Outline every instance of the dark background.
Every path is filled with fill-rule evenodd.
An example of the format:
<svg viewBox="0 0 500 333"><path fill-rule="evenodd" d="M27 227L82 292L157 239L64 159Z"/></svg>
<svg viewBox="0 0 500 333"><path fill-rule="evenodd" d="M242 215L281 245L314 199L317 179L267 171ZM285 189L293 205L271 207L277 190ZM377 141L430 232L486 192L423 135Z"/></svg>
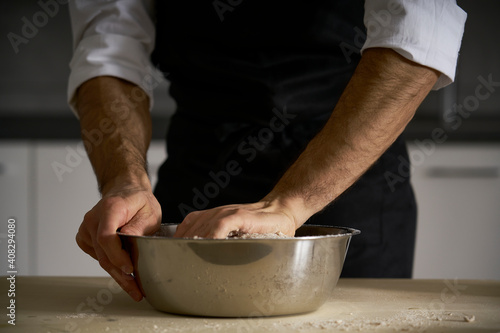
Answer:
<svg viewBox="0 0 500 333"><path fill-rule="evenodd" d="M25 44L20 44L17 55L7 36L11 32L22 36L23 16L33 23L33 16L42 9L36 1L5 1L0 4L0 29L1 33L0 52L0 139L79 139L79 129L78 122L67 105L66 100L67 81L72 50L71 31L67 5L59 5L58 13L48 19L46 24L38 29L36 35ZM459 129L453 129L443 120L444 114L450 111L454 103L461 104L467 96L474 95L475 89L479 83L478 76L486 78L491 74L494 81L500 81L500 21L498 17L500 10L500 2L494 0L472 1L457 1L468 14L457 70L456 82L444 89L431 92L404 133L408 140L429 138L433 129L442 128L446 130L449 140L460 141L500 141L500 87L487 99L480 102L479 108L463 121ZM174 112L175 104L166 93L168 85L166 81L155 90L155 106L153 110L153 138L163 139L169 116Z"/></svg>

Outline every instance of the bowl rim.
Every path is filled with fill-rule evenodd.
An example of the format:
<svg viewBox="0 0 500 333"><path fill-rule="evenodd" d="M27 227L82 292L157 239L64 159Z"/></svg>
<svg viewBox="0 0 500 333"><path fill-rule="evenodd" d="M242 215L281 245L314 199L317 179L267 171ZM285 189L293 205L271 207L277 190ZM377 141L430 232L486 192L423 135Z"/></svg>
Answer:
<svg viewBox="0 0 500 333"><path fill-rule="evenodd" d="M303 224L299 229L305 226L311 227L332 228L344 230L342 231L346 231L340 234L325 235L307 236L300 236L288 238L256 238L242 239L226 238L222 239L200 238L185 237L179 238L150 235L135 235L123 233L119 231L116 232L118 236L129 238L155 240L184 241L218 242L246 242L285 241L293 241L308 240L323 239L336 238L349 237L360 234L362 232L357 229L349 227L311 224ZM160 227L164 226L179 225L178 223L162 223Z"/></svg>

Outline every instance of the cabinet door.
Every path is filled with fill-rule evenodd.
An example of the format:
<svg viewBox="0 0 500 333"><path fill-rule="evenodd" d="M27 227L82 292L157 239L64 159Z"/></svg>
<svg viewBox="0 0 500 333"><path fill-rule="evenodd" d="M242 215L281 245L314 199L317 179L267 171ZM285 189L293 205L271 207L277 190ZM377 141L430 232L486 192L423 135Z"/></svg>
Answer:
<svg viewBox="0 0 500 333"><path fill-rule="evenodd" d="M91 165L78 141L71 142L59 143L44 142L36 144L35 157L37 162L36 173L36 199L35 212L38 220L36 250L38 257L36 268L37 275L97 276L107 275L95 260L80 250L75 241L75 236L85 213L95 205L99 199L97 186Z"/></svg>
<svg viewBox="0 0 500 333"><path fill-rule="evenodd" d="M418 227L414 273L414 278L439 278L500 279L500 145L444 144L433 147L411 144L409 148L413 166L413 183L417 198L418 208Z"/></svg>
<svg viewBox="0 0 500 333"><path fill-rule="evenodd" d="M0 143L0 275L4 275L11 270L7 265L7 258L8 250L7 246L8 222L9 218L15 218L15 224L15 270L17 270L17 275L29 275L33 273L32 265L34 264L34 249L32 248L36 227L33 214L30 208L33 186L32 178L33 172L31 154L32 150L29 142L12 142L4 141Z"/></svg>
<svg viewBox="0 0 500 333"><path fill-rule="evenodd" d="M36 175L36 214L38 221L36 249L38 256L36 271L38 275L95 276L103 276L107 274L96 261L79 249L75 241L75 236L82 221L84 214L94 206L100 198L97 188L97 183L90 163L78 141L61 143L41 143L37 145L35 154L37 162ZM150 173L153 183L156 179L156 171L166 155L163 142L153 142L148 153Z"/></svg>
<svg viewBox="0 0 500 333"><path fill-rule="evenodd" d="M163 141L153 141L150 146L148 153L148 174L149 172L151 182L154 189L157 179L157 174L158 170L167 157L166 153L165 142Z"/></svg>

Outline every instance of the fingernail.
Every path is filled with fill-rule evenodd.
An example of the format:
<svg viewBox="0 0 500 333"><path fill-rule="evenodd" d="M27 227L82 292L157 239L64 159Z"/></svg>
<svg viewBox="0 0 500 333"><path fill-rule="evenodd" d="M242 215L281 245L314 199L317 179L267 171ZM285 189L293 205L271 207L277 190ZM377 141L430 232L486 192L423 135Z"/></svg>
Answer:
<svg viewBox="0 0 500 333"><path fill-rule="evenodd" d="M132 291L130 292L129 293L129 294L134 300L138 302L139 301L142 299L142 294L136 291Z"/></svg>
<svg viewBox="0 0 500 333"><path fill-rule="evenodd" d="M132 274L133 272L133 267L129 265L126 265L122 266L122 271L126 274Z"/></svg>

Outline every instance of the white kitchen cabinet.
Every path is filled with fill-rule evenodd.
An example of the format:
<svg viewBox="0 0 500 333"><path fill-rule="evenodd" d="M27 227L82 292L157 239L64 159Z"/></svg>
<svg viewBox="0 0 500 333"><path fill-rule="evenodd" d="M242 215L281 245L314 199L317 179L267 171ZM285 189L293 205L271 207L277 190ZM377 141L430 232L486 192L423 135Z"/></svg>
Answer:
<svg viewBox="0 0 500 333"><path fill-rule="evenodd" d="M155 186L157 179L157 172L161 165L166 159L167 154L166 153L165 141L153 141L148 151L148 171L152 185Z"/></svg>
<svg viewBox="0 0 500 333"><path fill-rule="evenodd" d="M425 278L500 279L500 144L453 144L449 143L429 145L425 148L412 142L409 146L413 169L413 182L418 204L418 225L414 273L414 278Z"/></svg>
<svg viewBox="0 0 500 333"><path fill-rule="evenodd" d="M500 165L500 144L440 144L429 150L424 150L412 141L409 146L413 164L413 181L419 208L417 239L414 272L415 278L461 278L500 279ZM0 258L7 258L5 238L7 218L16 217L17 259L18 275L106 276L96 261L78 249L74 238L84 215L99 199L95 178L86 155L78 157L78 141L57 142L31 141L16 142L2 141L0 147ZM150 173L154 184L157 170L166 157L163 141L152 143L148 154ZM53 167L56 163L68 166L72 171L66 170L59 179ZM5 274L7 268L5 259L0 259L1 274Z"/></svg>
<svg viewBox="0 0 500 333"><path fill-rule="evenodd" d="M36 275L105 275L100 267L94 260L79 249L75 240L75 236L85 213L96 203L99 198L97 186L89 160L78 145L78 141L60 143L46 142L38 142L35 147L36 169L36 185L35 189L36 197L35 209L37 222L36 245L37 260L35 269Z"/></svg>
<svg viewBox="0 0 500 333"><path fill-rule="evenodd" d="M34 273L33 267L34 263L32 250L30 247L34 241L32 233L36 226L33 222L30 206L32 199L33 169L32 148L29 142L9 141L0 142L0 275L6 275L7 271L11 271L8 267L7 257L8 253L7 243L8 221L11 217L15 219L15 234L16 256L15 267L18 275L29 275Z"/></svg>
<svg viewBox="0 0 500 333"><path fill-rule="evenodd" d="M37 275L95 276L106 275L95 260L80 250L75 241L75 236L85 213L95 205L99 199L96 180L90 163L77 141L72 142L54 143L47 142L37 143L35 151L37 163L36 174L36 191L37 233L36 252L38 256L35 271ZM150 162L150 174L154 175L160 163L165 157L163 143L155 142L151 147L148 154Z"/></svg>
<svg viewBox="0 0 500 333"><path fill-rule="evenodd" d="M96 180L90 163L83 151L79 141L55 142L51 141L21 142L3 141L0 146L0 275L5 275L7 271L7 220L13 216L16 220L17 270L19 275L103 276L107 275L96 261L79 249L75 240L75 236L85 213L94 206L99 199ZM156 172L166 155L163 142L153 142L148 153L149 171L154 183L156 180Z"/></svg>

